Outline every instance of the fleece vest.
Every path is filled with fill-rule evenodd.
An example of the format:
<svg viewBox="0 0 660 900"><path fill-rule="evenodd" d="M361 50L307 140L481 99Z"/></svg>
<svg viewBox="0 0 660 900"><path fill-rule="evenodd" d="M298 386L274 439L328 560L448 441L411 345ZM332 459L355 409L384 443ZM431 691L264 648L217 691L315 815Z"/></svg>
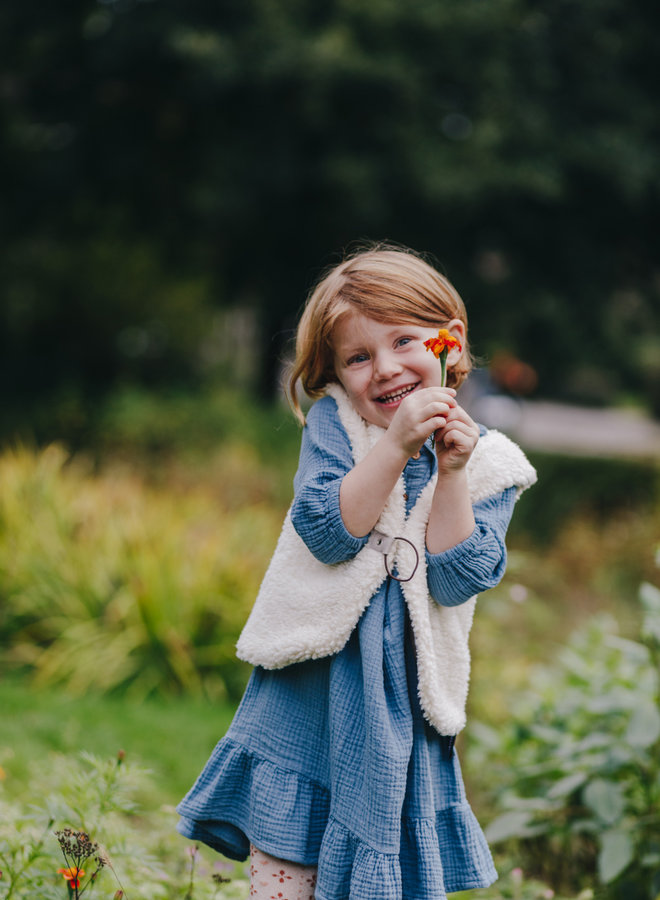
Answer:
<svg viewBox="0 0 660 900"><path fill-rule="evenodd" d="M412 626L416 653L420 704L426 720L442 735L456 735L465 725L470 669L469 637L477 596L457 606L445 607L433 600L428 591L425 543L427 525L437 476L431 477L408 516L405 505L405 482L402 474L388 498L374 531L379 533L350 560L331 565L316 560L294 528L289 509L277 545L249 617L237 643L237 656L253 665L275 670L300 661L325 657L338 653L345 645L372 597L396 566L398 556L409 551L409 541L416 548L419 562L412 578L401 585ZM466 468L471 499L473 503L515 486L519 494L536 481L536 473L519 447L504 435L491 429L479 439ZM336 400L339 418L348 435L355 465L364 458L384 433L384 429L366 422L354 409L340 385L330 385L326 391ZM380 535L387 549L391 538L403 538L392 543L385 567ZM401 562L402 573L409 570L410 559Z"/></svg>

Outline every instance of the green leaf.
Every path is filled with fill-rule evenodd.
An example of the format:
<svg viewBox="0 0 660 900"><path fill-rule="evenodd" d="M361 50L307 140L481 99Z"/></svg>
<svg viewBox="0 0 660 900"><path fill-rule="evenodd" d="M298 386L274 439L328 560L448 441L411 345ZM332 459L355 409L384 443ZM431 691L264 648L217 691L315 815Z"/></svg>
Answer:
<svg viewBox="0 0 660 900"><path fill-rule="evenodd" d="M660 737L660 711L653 703L643 703L636 709L631 717L625 739L630 745L640 748L647 748L653 745Z"/></svg>
<svg viewBox="0 0 660 900"><path fill-rule="evenodd" d="M652 610L660 615L660 589L648 582L643 582L640 588L640 598L646 610Z"/></svg>
<svg viewBox="0 0 660 900"><path fill-rule="evenodd" d="M585 803L603 823L610 825L619 820L625 808L625 799L622 785L601 779L595 779L588 784L583 793L583 799Z"/></svg>
<svg viewBox="0 0 660 900"><path fill-rule="evenodd" d="M621 684L617 684L601 695L593 696L587 699L585 705L589 712L605 716L612 715L633 708L636 704L636 691Z"/></svg>
<svg viewBox="0 0 660 900"><path fill-rule="evenodd" d="M527 811L510 811L501 815L491 822L485 830L486 839L494 843L506 840L513 837L521 837L525 836L532 817Z"/></svg>
<svg viewBox="0 0 660 900"><path fill-rule="evenodd" d="M660 897L660 867L653 875L651 882L650 896L656 900Z"/></svg>
<svg viewBox="0 0 660 900"><path fill-rule="evenodd" d="M566 797L583 784L587 777L585 772L577 772L567 775L556 782L548 792L548 797L553 799Z"/></svg>
<svg viewBox="0 0 660 900"><path fill-rule="evenodd" d="M609 884L629 865L633 858L634 852L634 845L629 833L621 830L611 830L603 833L601 840L601 846L598 861L598 872L600 880L604 884Z"/></svg>
<svg viewBox="0 0 660 900"><path fill-rule="evenodd" d="M660 641L660 590L652 584L645 582L640 589L639 595L646 614L644 618L642 629L642 634L647 637Z"/></svg>

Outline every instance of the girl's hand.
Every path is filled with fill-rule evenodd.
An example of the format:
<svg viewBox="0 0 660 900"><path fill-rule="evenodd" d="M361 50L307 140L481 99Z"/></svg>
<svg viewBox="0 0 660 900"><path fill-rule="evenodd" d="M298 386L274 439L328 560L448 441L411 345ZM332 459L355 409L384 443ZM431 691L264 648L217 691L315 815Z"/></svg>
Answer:
<svg viewBox="0 0 660 900"><path fill-rule="evenodd" d="M455 390L451 388L430 387L417 390L403 399L388 428L387 433L390 438L406 457L415 456L429 436L435 432L443 432L451 419L452 412L456 407Z"/></svg>
<svg viewBox="0 0 660 900"><path fill-rule="evenodd" d="M455 403L448 413L446 423L435 432L435 449L437 458L439 475L447 474L465 467L475 447L480 435L479 428L467 413Z"/></svg>

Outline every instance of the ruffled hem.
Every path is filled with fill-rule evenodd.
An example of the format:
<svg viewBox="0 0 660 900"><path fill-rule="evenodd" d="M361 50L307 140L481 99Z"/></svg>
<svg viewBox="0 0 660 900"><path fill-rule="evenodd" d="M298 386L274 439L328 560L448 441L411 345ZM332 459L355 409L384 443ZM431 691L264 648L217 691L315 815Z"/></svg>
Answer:
<svg viewBox="0 0 660 900"><path fill-rule="evenodd" d="M229 858L243 860L248 857L250 842L269 855L305 865L316 865L329 813L329 793L323 786L254 754L245 747L225 737L217 746L195 784L176 809L181 817L176 829L185 837L203 842ZM296 821L297 826L294 830L289 823Z"/></svg>
<svg viewBox="0 0 660 900"><path fill-rule="evenodd" d="M330 814L329 792L321 785L258 756L246 748L226 738L219 743L193 788L177 807L181 819L176 829L187 838L204 843L231 859L246 860L251 843L272 856L300 864L318 866L316 900L402 900L404 884L406 900L446 900L447 893L488 886L498 878L486 840L467 802L439 811L434 819L403 818L399 852L383 852L370 846Z"/></svg>
<svg viewBox="0 0 660 900"><path fill-rule="evenodd" d="M317 884L315 896L318 900L372 900L398 900L402 897L401 868L398 854L388 854L377 851L365 844L347 828L330 817L324 836L318 863Z"/></svg>
<svg viewBox="0 0 660 900"><path fill-rule="evenodd" d="M385 853L369 847L338 821L330 817L324 836L319 859L316 899L324 900L401 900L405 884L405 900L445 900L448 893L489 886L498 878L487 843L468 804L440 811L434 821L427 819L403 819L400 853Z"/></svg>
<svg viewBox="0 0 660 900"><path fill-rule="evenodd" d="M402 825L401 846L402 878L406 888L406 900L444 900L446 893L450 893L486 887L496 881L498 877L487 842L470 806L466 803L438 811L434 819L404 819Z"/></svg>

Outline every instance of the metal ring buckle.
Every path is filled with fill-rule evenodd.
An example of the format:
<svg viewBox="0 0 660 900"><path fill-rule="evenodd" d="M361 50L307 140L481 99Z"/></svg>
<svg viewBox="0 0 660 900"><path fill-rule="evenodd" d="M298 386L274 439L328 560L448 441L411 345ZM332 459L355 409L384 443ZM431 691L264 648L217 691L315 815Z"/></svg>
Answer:
<svg viewBox="0 0 660 900"><path fill-rule="evenodd" d="M408 544L413 550L415 557L415 561L412 572L409 576L405 578L397 576L391 572L388 563L388 554L384 553L384 562L386 571L388 576L401 583L409 582L414 576L417 570L419 563L419 554L414 544L408 539L401 537L395 537L392 542L402 541Z"/></svg>
<svg viewBox="0 0 660 900"><path fill-rule="evenodd" d="M386 572L388 576L402 583L410 581L414 576L417 570L419 563L419 554L414 544L408 539L401 537L392 537L374 529L370 535L367 546L383 554ZM413 550L415 557L415 561L412 572L408 577L404 578L400 577L392 572L388 564L388 556L393 546L396 541L402 541L408 544Z"/></svg>

